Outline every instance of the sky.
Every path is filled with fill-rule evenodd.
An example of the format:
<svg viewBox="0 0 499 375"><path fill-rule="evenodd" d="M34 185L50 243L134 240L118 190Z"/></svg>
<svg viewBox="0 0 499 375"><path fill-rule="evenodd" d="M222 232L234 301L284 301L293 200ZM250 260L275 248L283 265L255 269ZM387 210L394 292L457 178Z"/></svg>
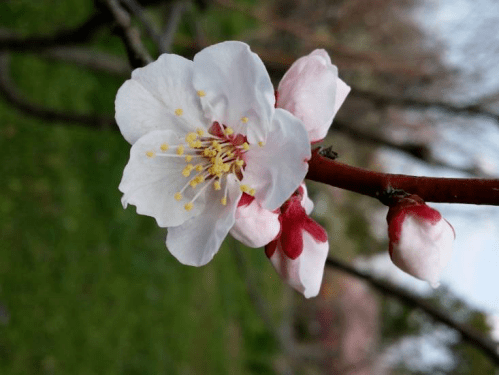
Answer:
<svg viewBox="0 0 499 375"><path fill-rule="evenodd" d="M499 113L499 105L492 103L499 102L499 28L499 2L492 0L426 0L414 9L414 18L421 26L427 37L429 48L437 42L443 45L442 61L447 68L456 72L454 79L455 84L450 87L440 88L445 99L457 103L469 103L481 99L490 104L488 108ZM471 305L488 313L495 325L494 336L499 342L499 253L499 207L439 204L433 204L454 227L457 235L452 259L442 278L442 283L448 285L454 293L468 301ZM486 118L473 118L457 119L445 114L439 114L444 119L437 127L442 138L432 146L435 156L450 163L465 167L476 164L495 178L499 177L499 124ZM400 154L386 150L381 152L390 172L431 176L464 176L455 172L438 168L430 168ZM427 287L419 286L423 290Z"/></svg>

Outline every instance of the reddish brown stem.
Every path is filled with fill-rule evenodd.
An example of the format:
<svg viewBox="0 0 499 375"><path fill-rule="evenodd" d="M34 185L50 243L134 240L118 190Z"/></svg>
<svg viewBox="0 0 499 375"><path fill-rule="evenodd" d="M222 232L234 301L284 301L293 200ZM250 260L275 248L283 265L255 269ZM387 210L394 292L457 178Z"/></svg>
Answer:
<svg viewBox="0 0 499 375"><path fill-rule="evenodd" d="M379 199L385 204L389 204L389 194L395 190L401 190L407 193L417 195L427 202L457 203L489 205L499 205L499 179L483 179L439 178L401 175L376 172L348 165L322 156L318 148L313 151L311 160L309 162L309 171L305 178Z"/></svg>

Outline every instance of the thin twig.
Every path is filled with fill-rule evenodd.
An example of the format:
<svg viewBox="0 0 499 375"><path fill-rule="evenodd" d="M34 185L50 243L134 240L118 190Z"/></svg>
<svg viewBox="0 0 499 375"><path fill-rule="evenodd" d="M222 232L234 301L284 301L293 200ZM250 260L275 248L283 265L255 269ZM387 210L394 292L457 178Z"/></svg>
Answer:
<svg viewBox="0 0 499 375"><path fill-rule="evenodd" d="M170 13L164 30L161 35L160 42L159 44L161 52L169 52L173 43L175 35L178 29L179 24L183 13L186 9L186 4L181 0L173 3L171 5Z"/></svg>
<svg viewBox="0 0 499 375"><path fill-rule="evenodd" d="M60 122L75 123L89 127L102 129L107 128L117 128L113 118L104 116L79 114L65 112L49 109L30 102L24 98L15 85L10 76L9 61L9 56L4 53L0 53L0 94L4 97L7 102L11 104L19 110L28 115L37 117L49 122Z"/></svg>
<svg viewBox="0 0 499 375"><path fill-rule="evenodd" d="M366 273L359 271L346 263L337 259L329 258L326 261L326 266L340 270L348 274L361 279L367 282L378 291L383 294L397 299L409 307L420 309L431 317L436 321L446 325L459 333L464 341L478 349L486 356L497 366L499 366L499 360L498 345L469 328L457 322L446 313L438 309L422 298L414 296L401 288L380 280Z"/></svg>
<svg viewBox="0 0 499 375"><path fill-rule="evenodd" d="M150 21L149 21L144 13L143 9L139 3L135 0L120 0L137 18L144 28L149 37L151 38L158 47L161 45L161 38L157 31L155 30Z"/></svg>
<svg viewBox="0 0 499 375"><path fill-rule="evenodd" d="M116 22L118 27L119 35L125 45L131 66L135 69L146 65L153 61L153 60L149 53L142 43L138 30L134 27L132 27L130 15L119 5L118 0L104 0L104 3L108 8Z"/></svg>

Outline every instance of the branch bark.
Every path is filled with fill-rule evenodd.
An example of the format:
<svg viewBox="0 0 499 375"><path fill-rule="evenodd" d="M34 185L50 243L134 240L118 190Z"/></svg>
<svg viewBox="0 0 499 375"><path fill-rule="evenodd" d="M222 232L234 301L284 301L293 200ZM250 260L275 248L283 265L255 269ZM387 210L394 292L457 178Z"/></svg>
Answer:
<svg viewBox="0 0 499 375"><path fill-rule="evenodd" d="M323 183L378 199L385 205L390 205L390 194L395 190L401 190L408 193L417 195L427 202L454 203L485 205L499 205L499 179L471 179L420 177L376 172L344 164L321 155L319 147L313 151L311 160L309 162L309 169L306 179Z"/></svg>

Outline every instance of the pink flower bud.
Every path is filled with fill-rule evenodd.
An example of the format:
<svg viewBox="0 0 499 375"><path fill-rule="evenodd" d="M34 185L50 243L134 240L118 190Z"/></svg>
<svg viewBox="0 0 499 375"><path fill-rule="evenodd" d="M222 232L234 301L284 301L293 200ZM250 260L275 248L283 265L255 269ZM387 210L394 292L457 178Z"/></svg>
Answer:
<svg viewBox="0 0 499 375"><path fill-rule="evenodd" d="M428 281L432 287L438 287L441 273L449 261L451 256L453 240L455 239L455 233L453 227L442 216L438 211L426 205L424 201L416 195L412 195L400 199L395 206L390 207L387 217L389 241L389 253L394 264L405 272L419 279Z"/></svg>
<svg viewBox="0 0 499 375"><path fill-rule="evenodd" d="M322 49L318 49L307 55L297 60L284 75L278 87L278 91L276 107L285 109L302 121L308 133L311 142L318 142L325 137L334 117L350 91L350 87L339 78L336 66L332 64L328 53Z"/></svg>

